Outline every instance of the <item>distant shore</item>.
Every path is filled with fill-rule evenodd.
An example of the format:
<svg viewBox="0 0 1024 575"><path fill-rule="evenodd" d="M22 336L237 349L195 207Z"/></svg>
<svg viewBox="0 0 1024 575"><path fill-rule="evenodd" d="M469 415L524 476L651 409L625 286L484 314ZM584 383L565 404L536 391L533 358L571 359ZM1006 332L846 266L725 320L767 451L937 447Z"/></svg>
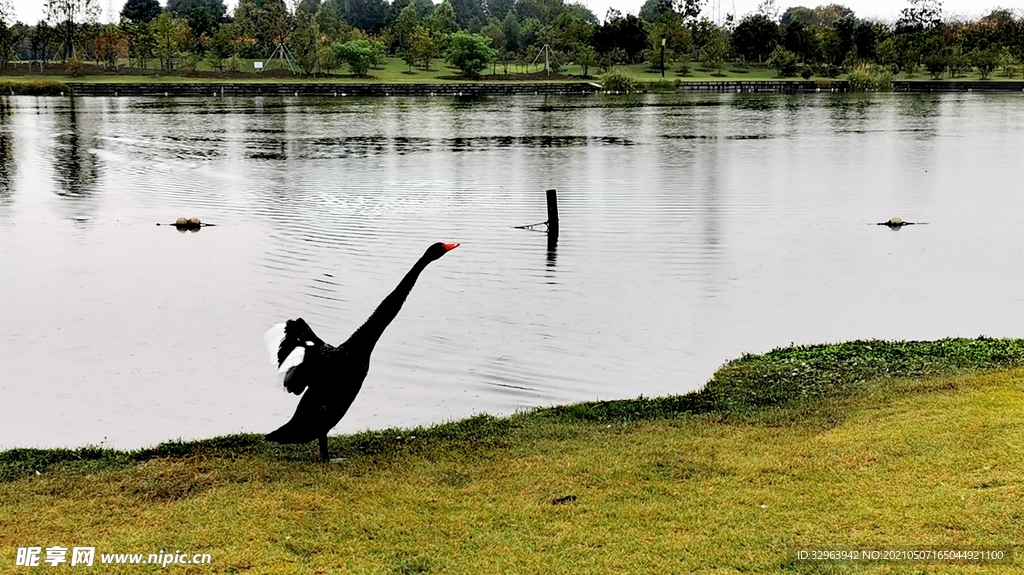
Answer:
<svg viewBox="0 0 1024 575"><path fill-rule="evenodd" d="M498 81L396 82L270 78L247 81L155 76L90 76L74 78L56 77L0 76L0 94L99 96L106 97L260 97L382 97L395 96L418 97L431 96L492 97L530 95L547 96L569 96L590 95L607 91L599 79L585 80L564 78L548 81ZM810 80L779 79L773 80L740 80L725 78L695 80L689 79L637 82L634 92L793 93L850 92L851 88L849 81L828 79ZM892 81L892 91L899 93L977 92L982 93L1024 93L1024 81L998 81L994 82L937 80Z"/></svg>

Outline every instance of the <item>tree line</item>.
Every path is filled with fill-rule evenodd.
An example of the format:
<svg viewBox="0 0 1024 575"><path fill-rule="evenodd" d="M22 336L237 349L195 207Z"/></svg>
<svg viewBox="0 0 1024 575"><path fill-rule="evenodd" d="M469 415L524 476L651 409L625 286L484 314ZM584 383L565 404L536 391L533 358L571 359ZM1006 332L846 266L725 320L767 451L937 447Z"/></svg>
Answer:
<svg viewBox="0 0 1024 575"><path fill-rule="evenodd" d="M411 68L428 69L438 57L472 77L489 67L508 74L510 65L520 70L543 52L554 73L571 63L579 66L584 77L595 67L605 71L617 65L646 63L651 69L665 65L684 76L695 66L721 74L725 67L769 66L783 76L833 76L867 67L910 76L926 72L936 78L956 77L975 69L984 79L1000 69L1006 76L1020 75L1024 51L1024 20L1009 10L998 9L975 20L943 15L941 0L908 0L895 22L859 18L850 8L839 4L790 8L781 13L773 0L764 0L754 12L738 19L730 15L716 23L702 16L705 0L647 0L636 16L610 9L602 22L583 5L559 0L445 0L439 4L425 0L301 0L290 6L283 0L241 0L231 14L221 0L169 0L164 8L155 0L126 0L115 23L99 24L100 0L45 0L46 18L32 26L11 21L10 0L0 0L0 66L19 59L43 66L58 61L70 67L89 61L113 69L158 67L164 70L195 71L202 61L216 71L241 71L245 61L287 56L304 75L347 73L364 76L391 57L399 57Z"/></svg>

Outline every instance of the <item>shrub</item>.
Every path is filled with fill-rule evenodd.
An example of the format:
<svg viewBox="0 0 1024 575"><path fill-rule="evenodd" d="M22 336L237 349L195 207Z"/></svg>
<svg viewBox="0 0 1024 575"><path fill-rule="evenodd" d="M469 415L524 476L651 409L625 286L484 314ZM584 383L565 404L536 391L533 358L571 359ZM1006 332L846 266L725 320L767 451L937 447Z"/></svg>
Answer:
<svg viewBox="0 0 1024 575"><path fill-rule="evenodd" d="M924 66L934 80L942 79L941 78L947 66L947 58L941 54L937 53L934 53L927 56L924 61Z"/></svg>
<svg viewBox="0 0 1024 575"><path fill-rule="evenodd" d="M377 56L376 51L369 41L365 40L354 40L343 43L336 43L332 45L332 50L337 61L348 64L353 75L361 77L366 76L369 69L373 64Z"/></svg>
<svg viewBox="0 0 1024 575"><path fill-rule="evenodd" d="M628 93L637 91L637 81L632 77L616 72L603 76L603 86L606 91L621 93Z"/></svg>
<svg viewBox="0 0 1024 575"><path fill-rule="evenodd" d="M14 95L51 96L58 96L64 94L70 94L70 87L64 83L51 80L31 81L27 82L7 81L0 81L0 93Z"/></svg>
<svg viewBox="0 0 1024 575"><path fill-rule="evenodd" d="M801 71L800 76L805 79L810 79L813 74L811 69L807 67L806 67Z"/></svg>
<svg viewBox="0 0 1024 575"><path fill-rule="evenodd" d="M886 67L873 64L866 64L857 67L849 73L849 81L851 90L856 92L871 91L892 91L892 72Z"/></svg>
<svg viewBox="0 0 1024 575"><path fill-rule="evenodd" d="M648 92L669 93L678 91L678 81L660 80L658 81L648 83L646 88Z"/></svg>
<svg viewBox="0 0 1024 575"><path fill-rule="evenodd" d="M992 48L984 50L975 49L970 56L971 64L978 69L981 79L988 80L992 72L998 67L1000 60L1000 55L998 51Z"/></svg>
<svg viewBox="0 0 1024 575"><path fill-rule="evenodd" d="M490 47L492 39L486 36L460 31L449 36L450 42L448 49L443 53L446 63L461 70L464 75L471 78L479 77L481 71L497 58L498 52Z"/></svg>
<svg viewBox="0 0 1024 575"><path fill-rule="evenodd" d="M797 58L795 54L781 46L777 46L770 54L767 62L769 67L777 71L780 77L788 77L795 76L797 72Z"/></svg>

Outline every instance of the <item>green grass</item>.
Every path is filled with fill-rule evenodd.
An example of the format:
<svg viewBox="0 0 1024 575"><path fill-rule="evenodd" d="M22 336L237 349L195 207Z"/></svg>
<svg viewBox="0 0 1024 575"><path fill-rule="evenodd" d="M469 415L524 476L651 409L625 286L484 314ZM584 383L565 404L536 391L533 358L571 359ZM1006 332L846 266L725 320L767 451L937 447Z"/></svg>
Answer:
<svg viewBox="0 0 1024 575"><path fill-rule="evenodd" d="M0 572L12 570L16 546L95 545L99 552L156 553L165 548L213 555L213 565L182 572L498 573L851 572L1011 572L1012 567L812 565L793 561L788 550L800 547L844 546L889 548L911 546L1008 547L1024 551L1024 487L1024 340L950 339L937 342L867 342L787 348L740 358L719 369L703 391L682 396L590 403L536 410L505 418L482 416L428 428L374 432L331 438L332 452L349 458L343 464L316 464L312 446L277 447L254 436L234 436L198 442L172 442L141 451L20 449L0 453ZM141 568L124 566L103 571L137 573Z"/></svg>
<svg viewBox="0 0 1024 575"><path fill-rule="evenodd" d="M195 77L174 73L167 75L157 75L158 60L150 60L148 67L155 75L92 74L74 77L61 74L65 67L57 62L47 68L51 73L8 76L11 80L55 80L63 82L154 83L237 82L289 83L294 82L351 83L379 82L390 83L447 83L472 81L461 78L459 70L449 67L440 59L434 60L429 71L417 67L409 68L400 58L390 58L382 68L369 70L369 78L359 78L343 75L343 70L333 70L331 75L310 77L299 75L276 76L254 72L252 59L242 60L243 76L228 78ZM667 63L664 80L669 82L680 81L804 81L801 77L779 78L775 71L759 65L738 66L733 64L726 65L721 72L703 69L699 62L692 62L687 76L680 76L678 63ZM528 67L509 65L509 72L513 77L529 71L535 75L500 81L527 82L599 81L602 76L615 73L625 75L641 83L657 82L663 80L659 69L651 69L647 64L619 65L603 73L596 66L589 69L590 78L581 78L582 68L576 65L566 66L560 73L573 77L549 80L543 75L541 66ZM921 70L913 75L897 74L893 79L897 81L932 81L930 75ZM981 81L978 73L971 71L952 79L945 75L941 81L970 82ZM503 65L485 69L482 75L485 81L494 74L503 75ZM1007 78L996 71L987 82L1020 81L1021 77ZM197 69L204 72L214 71L206 59L199 62ZM811 81L825 79L813 75ZM843 73L836 80L847 79ZM26 68L27 63L14 64ZM280 67L275 61L274 68Z"/></svg>
<svg viewBox="0 0 1024 575"><path fill-rule="evenodd" d="M384 67L371 69L367 78L359 78L343 74L343 70L332 70L332 74L306 77L300 74L281 76L276 69L274 75L253 72L253 60L243 60L242 70L245 74L237 77L223 78L186 76L178 72L165 75L156 75L156 61L152 61L148 66L155 74L149 75L90 74L74 77L62 74L65 67L59 64L49 65L47 74L34 73L7 77L13 79L52 79L68 82L190 83L197 82L256 82L279 83L302 82L349 83L381 82L388 83L446 83L476 81L462 78L460 70L448 67L442 60L434 60L428 71L415 66L411 69L399 58L389 58ZM537 66L519 68L510 65L509 72L513 74L527 71L535 74L543 69ZM563 82L567 79L549 80L544 77L531 77L512 81L537 82L555 81ZM489 68L482 73L486 80L495 70L500 76L504 69L499 65L496 70ZM206 72L212 71L207 61L202 60L197 69ZM567 81L588 81L581 78L574 78ZM578 70L569 73L579 74ZM278 68L276 61L273 67ZM591 74L597 74L596 69Z"/></svg>

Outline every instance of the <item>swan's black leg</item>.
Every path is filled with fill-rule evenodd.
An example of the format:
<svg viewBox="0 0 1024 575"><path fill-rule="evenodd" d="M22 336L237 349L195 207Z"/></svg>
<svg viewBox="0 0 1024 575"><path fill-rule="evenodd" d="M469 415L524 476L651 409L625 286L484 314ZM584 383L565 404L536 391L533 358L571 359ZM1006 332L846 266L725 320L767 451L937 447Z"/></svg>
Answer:
<svg viewBox="0 0 1024 575"><path fill-rule="evenodd" d="M320 454L320 458L322 462L328 462L329 460L328 443L326 434L318 438Z"/></svg>

